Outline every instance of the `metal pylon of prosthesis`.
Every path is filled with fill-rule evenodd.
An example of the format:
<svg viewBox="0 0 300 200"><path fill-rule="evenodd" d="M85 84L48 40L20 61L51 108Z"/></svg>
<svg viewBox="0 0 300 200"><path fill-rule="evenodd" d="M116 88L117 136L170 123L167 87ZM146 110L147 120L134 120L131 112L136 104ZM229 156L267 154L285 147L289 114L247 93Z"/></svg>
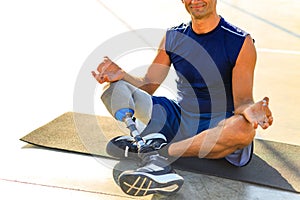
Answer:
<svg viewBox="0 0 300 200"><path fill-rule="evenodd" d="M125 123L127 127L130 131L131 136L134 137L135 140L137 144L138 149L141 149L141 147L145 146L145 142L143 138L141 137L139 132L136 127L136 125L132 118L132 113L126 113L124 118L123 119L123 120Z"/></svg>

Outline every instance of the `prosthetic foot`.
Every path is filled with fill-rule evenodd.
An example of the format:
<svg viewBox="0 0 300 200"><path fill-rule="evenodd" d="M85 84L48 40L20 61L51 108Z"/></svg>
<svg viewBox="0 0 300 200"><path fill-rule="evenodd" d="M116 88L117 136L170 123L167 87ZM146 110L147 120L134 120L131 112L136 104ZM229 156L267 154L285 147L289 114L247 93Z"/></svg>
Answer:
<svg viewBox="0 0 300 200"><path fill-rule="evenodd" d="M122 136L118 136L114 138L109 141L106 147L106 151L110 156L115 157L121 159L128 159L139 160L138 153L138 149L137 144L134 138L130 135L126 135ZM151 133L144 136L142 137L142 141L143 140L145 144L150 146L155 150L157 151L161 149L166 145L167 145L167 140L165 136L163 134L159 133Z"/></svg>
<svg viewBox="0 0 300 200"><path fill-rule="evenodd" d="M167 158L160 156L154 148L150 145L146 144L144 139L140 135L138 131L132 118L134 111L130 109L121 109L116 112L115 116L117 120L124 121L130 131L131 136L133 137L136 143L138 152L138 156L142 159L142 163L141 167L136 170L132 170L124 171L118 178L120 187L126 194L134 196L143 196L156 193L166 194L170 194L176 192L180 189L183 184L184 180L182 177L175 173L170 164L168 163Z"/></svg>

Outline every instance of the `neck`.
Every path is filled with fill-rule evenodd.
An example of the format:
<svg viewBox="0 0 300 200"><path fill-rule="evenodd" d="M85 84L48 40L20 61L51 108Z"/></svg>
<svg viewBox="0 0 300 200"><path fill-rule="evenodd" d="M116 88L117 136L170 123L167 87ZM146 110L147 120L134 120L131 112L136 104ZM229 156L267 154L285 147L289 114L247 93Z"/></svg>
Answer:
<svg viewBox="0 0 300 200"><path fill-rule="evenodd" d="M216 28L219 23L220 19L220 16L216 14L213 15L205 18L198 19L194 18L192 18L192 28L195 33L200 34L204 34L209 32Z"/></svg>

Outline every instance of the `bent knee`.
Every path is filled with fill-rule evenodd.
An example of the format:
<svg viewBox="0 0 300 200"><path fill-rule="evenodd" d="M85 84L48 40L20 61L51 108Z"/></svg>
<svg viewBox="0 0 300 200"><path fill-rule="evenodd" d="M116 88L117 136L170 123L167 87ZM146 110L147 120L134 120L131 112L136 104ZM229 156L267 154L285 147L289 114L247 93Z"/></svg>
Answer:
<svg viewBox="0 0 300 200"><path fill-rule="evenodd" d="M101 97L102 101L104 102L111 103L111 99L121 99L125 100L130 99L132 94L137 88L134 86L130 84L125 81L121 80L115 82L109 83L103 87L103 91Z"/></svg>
<svg viewBox="0 0 300 200"><path fill-rule="evenodd" d="M106 86L105 87L103 92L101 96L101 99L103 103L106 107L109 112L114 116L116 111L117 111L124 108L129 108L133 110L134 110L135 106L133 101L132 94L134 90L134 86L129 86L129 84L124 81L121 80L116 82L111 83Z"/></svg>
<svg viewBox="0 0 300 200"><path fill-rule="evenodd" d="M114 90L120 90L124 89L124 87L126 83L125 81L121 80L118 81L109 83L107 83L107 84L103 86L103 90L102 93L101 98L103 98L103 96L112 96L112 95L114 92Z"/></svg>
<svg viewBox="0 0 300 200"><path fill-rule="evenodd" d="M239 144L239 149L241 149L251 144L254 139L255 135L255 130L253 129L254 130L246 131L241 131L240 136L239 135L240 141L238 142Z"/></svg>

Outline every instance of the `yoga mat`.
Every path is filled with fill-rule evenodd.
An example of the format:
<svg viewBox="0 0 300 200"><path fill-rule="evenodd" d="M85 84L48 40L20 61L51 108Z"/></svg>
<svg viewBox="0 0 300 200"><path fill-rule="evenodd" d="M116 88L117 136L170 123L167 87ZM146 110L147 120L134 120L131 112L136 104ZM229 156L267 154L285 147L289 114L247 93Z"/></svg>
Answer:
<svg viewBox="0 0 300 200"><path fill-rule="evenodd" d="M173 166L178 169L183 170L226 178L275 188L300 193L300 146L292 145L281 143L256 139L254 142L254 154L252 160L247 166L240 168L233 166L223 159L217 160L213 160L193 158L181 158L174 162ZM67 112L52 121L24 136L21 140L30 144L55 149L104 157L111 158L105 151L106 145L109 140L115 136L129 134L128 130L123 123L117 121L110 117L99 116L72 112Z"/></svg>

